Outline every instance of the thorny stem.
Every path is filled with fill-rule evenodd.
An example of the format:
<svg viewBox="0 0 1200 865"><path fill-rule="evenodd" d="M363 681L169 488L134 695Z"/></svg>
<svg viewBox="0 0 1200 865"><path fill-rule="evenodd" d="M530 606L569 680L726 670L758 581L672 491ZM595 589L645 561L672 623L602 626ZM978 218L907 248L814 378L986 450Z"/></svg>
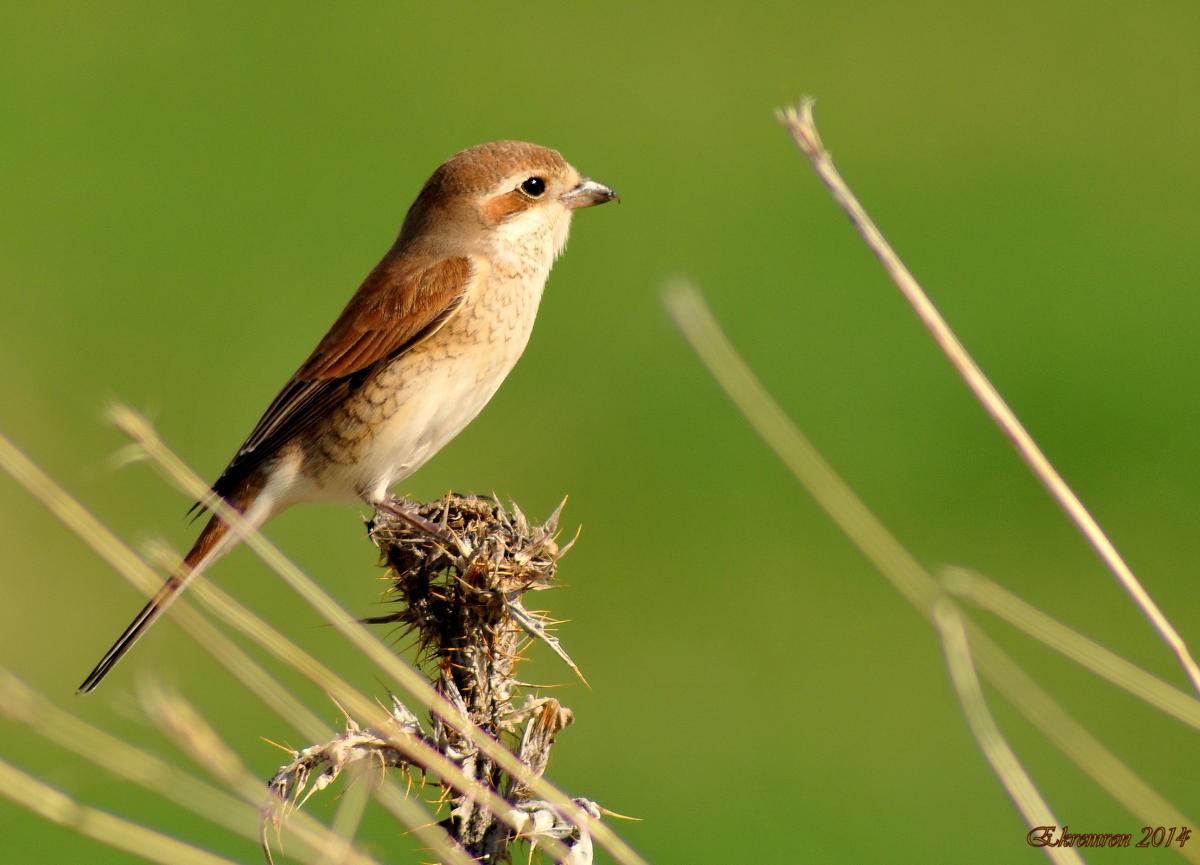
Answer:
<svg viewBox="0 0 1200 865"><path fill-rule="evenodd" d="M110 408L110 417L172 481L192 497L204 499L209 508L228 523L247 546L258 555L304 600L329 620L334 627L393 679L512 776L520 776L524 770L518 759L499 743L462 719L419 673L408 666L389 648L356 623L348 621L343 610L260 533L251 528L238 512L219 499L211 499L208 487L183 461L166 446L148 421L126 406L116 405ZM588 828L597 843L605 848L620 865L645 865L644 859L602 822L595 822L585 806L571 799L543 778L529 777L528 782L534 791L579 829ZM565 855L565 849L551 836L541 843L555 855ZM360 715L378 717L380 713L363 705Z"/></svg>
<svg viewBox="0 0 1200 865"><path fill-rule="evenodd" d="M414 636L420 658L431 668L434 689L453 711L459 724L448 724L442 713L433 712L428 735L415 715L393 695L391 721L385 726L365 730L350 720L346 731L327 743L293 753L294 759L279 770L269 784L279 804L270 817L277 826L283 814L330 784L350 767L409 770L426 768L393 745L398 740L422 741L487 794L482 797L437 775L450 815L439 824L461 846L462 856L487 864L512 860L511 845L520 839L547 850L558 862L591 865L591 831L605 811L586 799L571 799L572 807L589 815L586 827L557 805L534 797L534 787L546 768L555 735L572 722L574 716L555 699L527 696L519 706L514 701L520 687L515 675L528 636L547 642L574 668L558 641L546 632L544 621L526 612L520 600L526 592L552 588L561 550L556 542L558 511L542 526L531 526L518 509L510 513L492 500L449 495L427 506L399 500L379 509L370 524L370 536L379 549L399 608L364 621L371 624L395 624ZM523 769L515 775L461 732L463 723L509 751Z"/></svg>

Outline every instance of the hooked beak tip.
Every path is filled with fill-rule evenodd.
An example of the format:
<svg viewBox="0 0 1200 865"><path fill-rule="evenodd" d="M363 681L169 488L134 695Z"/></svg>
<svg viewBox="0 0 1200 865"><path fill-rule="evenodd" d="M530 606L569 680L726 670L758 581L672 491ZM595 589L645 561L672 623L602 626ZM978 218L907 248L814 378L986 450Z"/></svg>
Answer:
<svg viewBox="0 0 1200 865"><path fill-rule="evenodd" d="M583 178L578 185L563 195L562 200L567 207L573 209L593 206L620 199L617 193L609 187L588 178Z"/></svg>

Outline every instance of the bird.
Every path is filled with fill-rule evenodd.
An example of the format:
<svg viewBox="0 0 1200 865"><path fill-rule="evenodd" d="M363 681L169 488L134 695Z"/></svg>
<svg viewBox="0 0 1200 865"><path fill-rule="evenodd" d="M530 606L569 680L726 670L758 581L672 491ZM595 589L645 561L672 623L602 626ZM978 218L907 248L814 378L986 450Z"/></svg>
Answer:
<svg viewBox="0 0 1200 865"><path fill-rule="evenodd" d="M551 267L566 245L573 211L619 199L610 187L582 175L554 149L520 141L494 141L457 152L433 172L409 208L396 241L367 276L318 345L286 383L211 488L211 494L239 513L248 529L254 530L291 505L315 501L363 502L378 509L393 501L389 490L421 467L478 415L508 375L526 347ZM78 693L91 692L195 577L238 542L240 535L214 512L185 557L79 686ZM212 510L202 501L193 509Z"/></svg>

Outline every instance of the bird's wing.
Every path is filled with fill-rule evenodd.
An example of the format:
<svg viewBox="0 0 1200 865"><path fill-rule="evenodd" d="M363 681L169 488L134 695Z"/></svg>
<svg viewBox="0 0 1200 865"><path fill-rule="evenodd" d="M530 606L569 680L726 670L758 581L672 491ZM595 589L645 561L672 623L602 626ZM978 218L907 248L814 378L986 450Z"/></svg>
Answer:
<svg viewBox="0 0 1200 865"><path fill-rule="evenodd" d="M473 278L473 260L466 257L446 258L418 264L389 255L370 274L317 347L277 395L212 489L217 495L227 499L240 482L297 435L308 430L357 387L377 365L400 355L439 329L460 304Z"/></svg>

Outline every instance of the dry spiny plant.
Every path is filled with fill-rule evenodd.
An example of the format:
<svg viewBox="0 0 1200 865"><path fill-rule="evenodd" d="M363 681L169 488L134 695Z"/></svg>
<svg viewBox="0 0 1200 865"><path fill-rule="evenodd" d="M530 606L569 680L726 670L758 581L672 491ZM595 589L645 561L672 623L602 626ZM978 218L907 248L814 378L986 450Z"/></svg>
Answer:
<svg viewBox="0 0 1200 865"><path fill-rule="evenodd" d="M556 735L573 721L573 713L554 698L522 694L517 671L530 640L545 642L578 674L578 670L547 627L554 624L524 608L524 595L553 587L559 558L568 550L556 542L561 505L543 525L532 525L515 504L510 512L493 499L448 495L431 504L402 503L377 513L368 528L386 570L393 611L365 620L369 624L394 625L415 642L419 661L430 673L435 690L463 720L505 745L515 754L528 774L513 775L437 714L431 715L427 733L415 713L393 695L387 730L364 729L350 720L347 730L330 741L299 750L268 784L283 805L301 803L357 763L422 774L425 768L394 744L398 736L419 740L461 769L464 776L501 797L509 810L501 815L479 801L476 793L439 778L448 815L439 823L471 859L484 863L511 861L511 847L520 840L535 846L551 837L566 847L565 863L591 862L591 836L553 804L534 795L527 778L544 774ZM606 812L590 800L576 798L573 803L595 820ZM270 816L278 822L282 808Z"/></svg>

